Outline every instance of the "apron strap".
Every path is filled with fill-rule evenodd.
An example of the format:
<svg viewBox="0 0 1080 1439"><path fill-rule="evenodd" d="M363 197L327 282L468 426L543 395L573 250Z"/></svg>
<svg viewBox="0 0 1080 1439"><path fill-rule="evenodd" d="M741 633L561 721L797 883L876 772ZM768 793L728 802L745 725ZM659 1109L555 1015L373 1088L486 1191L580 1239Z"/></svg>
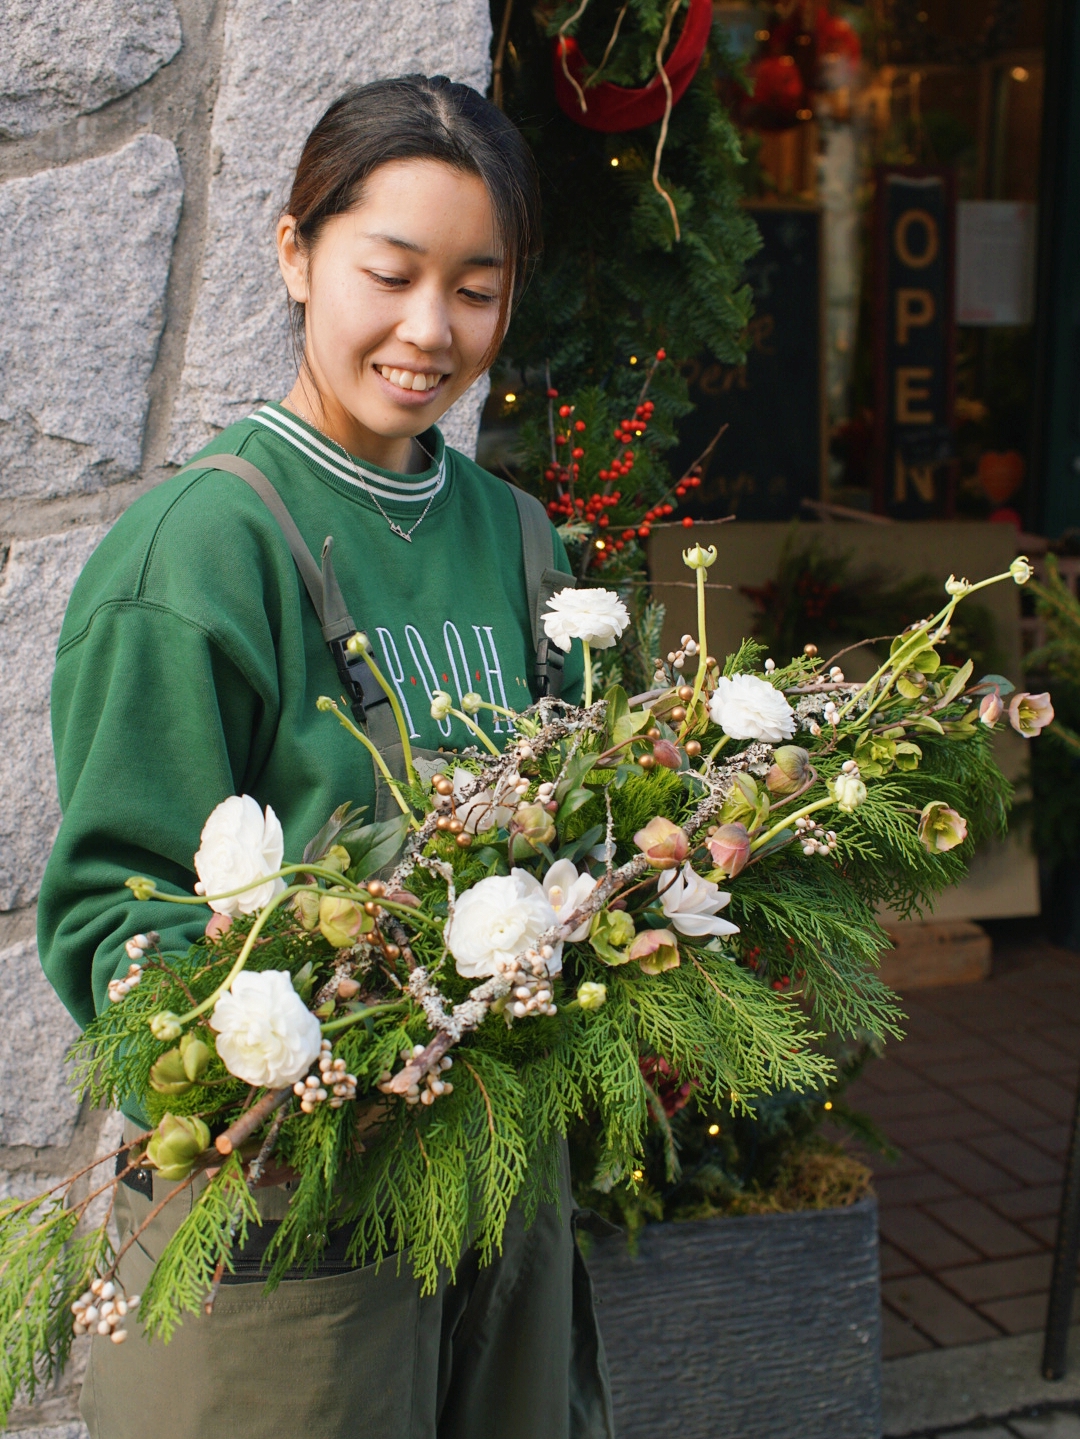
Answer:
<svg viewBox="0 0 1080 1439"><path fill-rule="evenodd" d="M536 697L550 696L556 698L560 697L563 681L564 653L549 640L543 629L543 616L550 598L561 589L577 587L577 578L554 568L550 520L540 500L512 484L511 491L517 506L521 531L525 580L535 657L534 673Z"/></svg>

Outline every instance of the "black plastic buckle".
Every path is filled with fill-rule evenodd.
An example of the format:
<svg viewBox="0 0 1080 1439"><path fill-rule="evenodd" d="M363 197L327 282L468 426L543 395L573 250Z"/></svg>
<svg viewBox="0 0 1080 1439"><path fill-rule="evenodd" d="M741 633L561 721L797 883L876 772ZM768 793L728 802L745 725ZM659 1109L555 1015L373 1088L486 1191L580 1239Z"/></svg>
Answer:
<svg viewBox="0 0 1080 1439"><path fill-rule="evenodd" d="M563 653L546 637L540 640L537 647L534 673L538 699L547 696L558 697L561 692L565 659Z"/></svg>
<svg viewBox="0 0 1080 1439"><path fill-rule="evenodd" d="M377 681L363 656L349 654L346 647L347 641L343 639L327 641L342 685L358 722L366 725L367 718L366 711L389 701L387 696Z"/></svg>

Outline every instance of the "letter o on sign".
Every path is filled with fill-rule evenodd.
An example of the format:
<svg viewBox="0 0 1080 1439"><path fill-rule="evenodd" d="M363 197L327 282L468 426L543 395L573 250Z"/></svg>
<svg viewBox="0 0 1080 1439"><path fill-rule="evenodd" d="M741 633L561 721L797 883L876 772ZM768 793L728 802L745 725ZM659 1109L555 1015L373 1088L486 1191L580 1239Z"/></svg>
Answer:
<svg viewBox="0 0 1080 1439"><path fill-rule="evenodd" d="M920 269L930 265L936 257L939 247L939 232L937 222L931 214L921 209L910 209L901 215L895 226L894 241L897 255L903 264L911 268ZM911 249L911 239L921 247L917 250ZM915 234L910 233L915 228ZM923 234L918 234L920 228Z"/></svg>

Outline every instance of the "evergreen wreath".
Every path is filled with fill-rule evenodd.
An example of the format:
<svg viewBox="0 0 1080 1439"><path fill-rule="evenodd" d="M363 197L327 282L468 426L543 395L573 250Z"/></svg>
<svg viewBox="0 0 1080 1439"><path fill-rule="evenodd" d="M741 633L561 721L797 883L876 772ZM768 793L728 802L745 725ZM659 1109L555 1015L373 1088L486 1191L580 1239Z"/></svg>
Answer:
<svg viewBox="0 0 1080 1439"><path fill-rule="evenodd" d="M991 731L1002 717L1030 737L1053 718L1048 695L1012 694L1007 681L943 663L939 652L961 597L999 580L1030 578L1026 560L980 585L949 577L944 608L894 638L889 656L865 685L847 681L838 665L803 654L779 667L749 640L721 666L707 651L704 580L717 551L696 546L683 555L697 586L699 627L637 696L616 685L594 703L592 651L611 647L630 618L614 592L566 589L551 600L544 629L562 649L583 643L586 680L582 707L544 698L519 715L468 695L435 694L432 716L456 715L477 738L451 772L420 780L396 699L362 634L351 639L396 708L406 764L401 781L372 753L400 808L400 819L369 825L346 804L332 815L296 863L282 864L281 826L250 797L233 796L214 809L201 835L195 895L131 877L132 896L214 909L208 936L183 955L163 955L152 933L129 942L130 968L109 985L110 1004L74 1045L76 1092L95 1106L137 1104L153 1126L88 1168L113 1167L74 1202L75 1174L37 1197L0 1204L0 1414L62 1367L75 1334L121 1344L133 1313L147 1334L168 1340L187 1312L212 1312L218 1285L260 1220L254 1190L291 1174L295 1187L265 1255L266 1286L315 1268L331 1234L348 1225L348 1260L406 1264L426 1294L472 1244L485 1261L498 1249L511 1203L521 1202L527 1222L554 1194L559 1143L574 1123L592 1114L598 1139L598 1185L635 1184L650 1116L664 1113L662 1086L690 1086L696 1101L739 1115L778 1090L818 1093L833 1075L825 1035L899 1035L900 1010L873 967L886 942L874 906L909 915L961 877L976 837L1004 829L1009 787L991 757ZM105 1218L88 1228L83 1217L139 1166L174 1185L118 1249ZM125 1292L120 1262L145 1225L180 1194L192 1200L141 1296ZM476 719L484 708L511 720L515 733L500 752ZM371 742L331 697L318 702L371 750Z"/></svg>

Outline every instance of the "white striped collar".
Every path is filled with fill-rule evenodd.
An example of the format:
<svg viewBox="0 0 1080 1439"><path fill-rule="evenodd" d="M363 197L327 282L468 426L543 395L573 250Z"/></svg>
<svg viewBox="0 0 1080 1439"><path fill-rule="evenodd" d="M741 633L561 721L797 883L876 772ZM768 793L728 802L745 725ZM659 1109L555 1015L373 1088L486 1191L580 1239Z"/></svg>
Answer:
<svg viewBox="0 0 1080 1439"><path fill-rule="evenodd" d="M299 452L338 478L380 499L419 505L427 503L440 493L446 482L446 464L444 451L433 474L425 478L411 481L404 478L394 478L384 473L370 469L353 460L354 469L346 464L344 452L333 448L283 410L265 405L250 417L290 444Z"/></svg>

